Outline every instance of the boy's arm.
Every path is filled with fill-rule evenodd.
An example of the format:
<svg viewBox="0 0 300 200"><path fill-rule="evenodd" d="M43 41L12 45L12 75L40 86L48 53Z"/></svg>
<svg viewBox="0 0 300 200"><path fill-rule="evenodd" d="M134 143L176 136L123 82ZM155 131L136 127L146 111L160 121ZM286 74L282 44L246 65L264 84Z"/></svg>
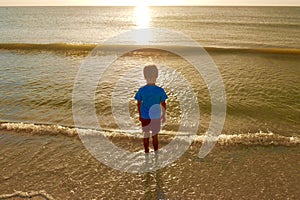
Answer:
<svg viewBox="0 0 300 200"><path fill-rule="evenodd" d="M137 104L139 116L139 121L141 121L141 101L137 101Z"/></svg>
<svg viewBox="0 0 300 200"><path fill-rule="evenodd" d="M164 122L165 124L166 118L166 102L164 101L165 102L161 102L161 106L163 107L162 112L161 120L163 124Z"/></svg>

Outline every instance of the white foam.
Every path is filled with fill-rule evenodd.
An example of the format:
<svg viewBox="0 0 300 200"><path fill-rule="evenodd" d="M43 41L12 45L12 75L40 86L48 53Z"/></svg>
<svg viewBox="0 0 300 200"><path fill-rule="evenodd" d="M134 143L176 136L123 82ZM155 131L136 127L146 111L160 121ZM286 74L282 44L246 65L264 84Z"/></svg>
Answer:
<svg viewBox="0 0 300 200"><path fill-rule="evenodd" d="M286 136L275 134L271 132L267 133L261 132L256 133L234 134L228 135L222 134L217 138L213 138L218 140L218 144L223 146L234 145L273 145L294 146L300 144L300 138L295 136ZM0 130L11 131L15 133L24 134L51 135L55 135L78 136L76 127L68 127L59 125L45 124L38 124L18 122L4 122L0 124ZM136 137L136 135L141 134L138 130L127 130L127 131L111 129L102 130L98 130L85 128L80 128L82 134L83 132L85 136L93 136L102 135L110 137L120 137L125 136L129 138L132 137ZM161 131L160 136L193 136L187 133L177 133L170 131ZM205 135L196 135L194 141L195 142L203 143Z"/></svg>

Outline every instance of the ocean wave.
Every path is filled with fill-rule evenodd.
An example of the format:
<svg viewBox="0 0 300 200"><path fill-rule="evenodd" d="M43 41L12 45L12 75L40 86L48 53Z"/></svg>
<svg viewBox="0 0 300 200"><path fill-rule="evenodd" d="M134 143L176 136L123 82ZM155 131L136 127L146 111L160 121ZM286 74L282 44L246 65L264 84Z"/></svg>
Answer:
<svg viewBox="0 0 300 200"><path fill-rule="evenodd" d="M29 51L34 50L41 50L58 51L63 50L65 51L70 50L89 51L90 51L98 45L94 44L81 44L61 43L47 43L43 44L29 43L1 43L0 45L0 49L13 50L25 50Z"/></svg>
<svg viewBox="0 0 300 200"><path fill-rule="evenodd" d="M35 124L31 123L15 122L3 122L1 123L0 124L0 130L6 131L10 131L15 133L26 134L46 135L58 135L73 136L77 136L77 132L75 127L68 127L59 125L51 124Z"/></svg>
<svg viewBox="0 0 300 200"><path fill-rule="evenodd" d="M43 190L39 191L32 191L28 192L18 191L13 192L15 193L7 194L0 194L0 199L4 199L21 198L26 198L30 199L35 197L39 197L39 199L41 198L47 200L54 200L54 199L51 195L47 193Z"/></svg>
<svg viewBox="0 0 300 200"><path fill-rule="evenodd" d="M239 145L244 145L248 146L255 145L261 145L266 146L268 145L295 146L300 144L300 138L298 137L290 137L284 136L270 132L268 133L261 132L257 133L238 134L228 135L221 134L218 139L218 143L222 146ZM202 142L204 137L203 136L196 138L196 141Z"/></svg>
<svg viewBox="0 0 300 200"><path fill-rule="evenodd" d="M114 44L116 45L87 44L65 43L51 43L45 44L23 43L0 43L0 49L5 50L17 50L26 52L35 51L53 51L57 52L62 51L73 51L86 52L91 51L95 48L99 46L105 46L108 51L118 50L121 48L125 48L129 46L131 47L133 46L139 49L150 49L147 51L158 51L164 45L122 45ZM252 48L230 47L219 47L203 46L204 49L209 52L229 52L252 53L257 53L280 54L285 54L300 55L300 49L294 48ZM172 46L175 50L176 48L181 49L186 49L191 51L200 49L199 47L187 46Z"/></svg>
<svg viewBox="0 0 300 200"><path fill-rule="evenodd" d="M298 146L300 143L300 138L293 136L285 136L269 132L269 133L260 132L258 133L253 133L235 134L229 135L221 134L218 139L218 144L222 146L239 145L244 145L248 146L255 145L261 145L266 146L271 145L294 146ZM77 137L78 135L77 128L70 126L64 126L52 124L38 124L18 122L2 122L0 125L0 130L19 134L48 135L63 135L71 137ZM81 133L87 136L95 136L104 135L110 138L130 138L130 135L133 139L136 135L136 131L126 131L110 129L104 130L99 130L83 128L79 128L82 130ZM159 134L163 137L168 136L172 137L176 135L179 136L189 136L189 133L178 133L170 131L163 131ZM197 135L194 140L195 143L202 143L206 135Z"/></svg>

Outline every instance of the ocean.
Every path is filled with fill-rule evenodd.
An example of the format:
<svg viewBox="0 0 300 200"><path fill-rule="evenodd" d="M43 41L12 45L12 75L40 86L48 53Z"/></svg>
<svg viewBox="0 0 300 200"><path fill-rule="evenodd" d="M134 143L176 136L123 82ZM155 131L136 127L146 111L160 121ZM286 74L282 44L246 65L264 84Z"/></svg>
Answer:
<svg viewBox="0 0 300 200"><path fill-rule="evenodd" d="M299 183L299 167L300 75L300 7L294 7L28 7L0 7L0 17L0 150L0 199L6 199L10 196L56 199L99 199L103 198L120 199L242 199L298 199L300 194L296 187ZM128 132L140 134L136 103L133 97L138 88L144 84L142 68L148 62L157 64L160 71L158 82L166 91L169 97L167 103L167 121L161 132L161 146L167 145L178 132L181 123L183 110L180 103L180 95L189 90L171 74L170 69L184 77L196 97L200 112L199 126L196 132L197 136L188 150L176 161L170 165L156 171L143 174L134 174L116 171L99 162L84 148L75 129L72 100L74 85L79 70L89 58L90 64L96 68L99 64L99 56L114 55L117 49L123 48L122 41L109 46L105 42L111 38L126 31L147 27L167 29L178 31L190 37L205 49L219 70L226 92L226 119L217 146L202 161L197 155L209 126L212 105L207 83L189 62L178 55L155 48L157 44L171 46L173 42L172 37L161 35L156 38L141 37L143 41L137 41L129 45L137 45L139 49L116 58L104 72L95 92L95 108L99 123L103 129L104 134L119 146L131 151L143 151L142 142ZM107 51L101 51L96 54L91 53L96 46L106 47ZM187 107L186 112L192 112L196 107ZM90 127L80 127L88 132ZM119 113L119 117L116 122L115 113ZM186 104L192 100L185 98Z"/></svg>

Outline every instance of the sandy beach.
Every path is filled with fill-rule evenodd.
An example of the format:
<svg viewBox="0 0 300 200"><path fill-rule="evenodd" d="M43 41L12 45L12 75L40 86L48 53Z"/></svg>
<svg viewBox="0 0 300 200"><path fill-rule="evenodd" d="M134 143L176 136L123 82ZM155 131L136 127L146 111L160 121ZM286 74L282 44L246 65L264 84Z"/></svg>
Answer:
<svg viewBox="0 0 300 200"><path fill-rule="evenodd" d="M180 159L169 166L154 172L143 174L133 174L116 171L104 165L90 155L78 138L63 136L18 135L10 133L1 132L0 178L1 182L0 191L0 199L12 199L4 197L6 195L20 192L21 197L14 197L13 199L23 199L25 192L29 192L28 199L32 195L34 199L52 199L163 199L181 199L183 196L188 199L293 199L297 199L300 194L298 185L299 177L299 146L295 146L255 145L251 146L239 145L223 146L218 144L205 159L199 159L197 155L200 145L194 143L190 148Z"/></svg>

